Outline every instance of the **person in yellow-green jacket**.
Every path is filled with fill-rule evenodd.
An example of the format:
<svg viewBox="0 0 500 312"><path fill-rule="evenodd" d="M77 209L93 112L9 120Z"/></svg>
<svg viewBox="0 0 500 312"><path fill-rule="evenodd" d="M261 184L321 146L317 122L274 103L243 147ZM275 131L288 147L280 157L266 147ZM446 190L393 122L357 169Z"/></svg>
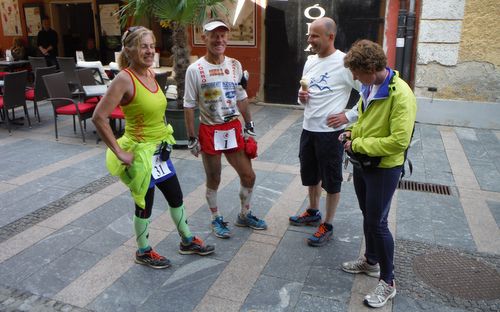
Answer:
<svg viewBox="0 0 500 312"><path fill-rule="evenodd" d="M136 262L157 269L169 267L170 261L153 250L148 241L149 233L148 227L153 205L155 186L159 188L168 202L171 216L181 237L179 252L183 254L192 254L207 255L214 252L214 247L203 243L201 239L192 235L188 226L183 200L183 194L170 155L171 147L175 142L171 125L165 125L164 116L167 102L164 94L155 79L155 73L149 68L154 64L155 38L151 30L141 26L135 26L128 29L122 37L122 49L119 59L120 72L111 83L106 93L97 105L92 119L100 136L108 147L106 155L106 165L111 174L119 177L129 188L135 203L135 213L133 221L138 247L135 257ZM125 133L120 139L116 139L108 122L108 116L116 109L121 108L125 117Z"/></svg>
<svg viewBox="0 0 500 312"><path fill-rule="evenodd" d="M392 198L401 175L405 159L405 153L410 143L416 116L416 98L407 83L400 78L397 72L387 66L387 58L381 46L369 40L356 41L344 58L344 66L350 69L354 78L362 83L361 96L358 106L359 119L338 137L344 144L344 149L351 158L353 165L353 181L359 205L363 215L363 225L366 247L364 256L356 260L342 263L342 270L351 273L364 273L370 276L379 278L379 282L375 289L364 297L364 303L371 307L381 307L397 294L394 279L394 241L387 220Z"/></svg>

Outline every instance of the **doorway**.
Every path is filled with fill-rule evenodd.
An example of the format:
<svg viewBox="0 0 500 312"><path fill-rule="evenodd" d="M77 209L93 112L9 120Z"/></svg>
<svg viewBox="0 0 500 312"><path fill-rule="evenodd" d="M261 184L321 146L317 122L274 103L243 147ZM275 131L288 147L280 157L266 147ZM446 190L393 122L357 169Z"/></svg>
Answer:
<svg viewBox="0 0 500 312"><path fill-rule="evenodd" d="M73 2L69 3L53 2L51 5L52 20L54 29L58 33L59 41L58 49L59 51L59 56L75 57L75 51L80 51L86 48L86 43L90 37L96 42L94 22L94 17L92 5L90 2L75 3Z"/></svg>
<svg viewBox="0 0 500 312"><path fill-rule="evenodd" d="M312 1L296 0L289 1L269 0L267 5L265 19L266 37L265 76L264 89L266 102L274 103L297 104L297 94L304 64L309 54L306 50L308 45L307 40L308 24L316 18L323 16L331 17L337 22L337 33L335 44L337 49L346 52L357 39L365 38L381 43L383 36L385 9L385 1L375 0L353 0L349 1L337 0L316 0ZM358 96L353 92L348 108L356 102Z"/></svg>

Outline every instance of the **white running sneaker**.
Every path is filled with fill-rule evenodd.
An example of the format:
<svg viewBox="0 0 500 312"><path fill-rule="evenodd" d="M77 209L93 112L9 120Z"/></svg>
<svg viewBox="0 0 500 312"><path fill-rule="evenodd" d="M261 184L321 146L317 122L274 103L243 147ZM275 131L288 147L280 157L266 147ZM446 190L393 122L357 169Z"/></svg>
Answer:
<svg viewBox="0 0 500 312"><path fill-rule="evenodd" d="M387 284L384 280L380 280L376 288L370 293L364 297L364 303L371 307L376 308L382 307L386 304L389 299L393 298L396 294L395 282L393 280L393 286Z"/></svg>
<svg viewBox="0 0 500 312"><path fill-rule="evenodd" d="M379 278L380 274L380 269L379 264L371 265L362 257L361 257L357 259L357 260L345 262L341 265L342 270L346 272L355 274L360 273L364 273L368 275L369 276Z"/></svg>

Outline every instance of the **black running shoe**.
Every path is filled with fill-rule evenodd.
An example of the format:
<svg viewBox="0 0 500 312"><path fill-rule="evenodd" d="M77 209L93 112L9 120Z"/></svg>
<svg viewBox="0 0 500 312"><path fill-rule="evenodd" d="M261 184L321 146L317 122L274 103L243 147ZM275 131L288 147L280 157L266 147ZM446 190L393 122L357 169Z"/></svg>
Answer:
<svg viewBox="0 0 500 312"><path fill-rule="evenodd" d="M144 252L146 253L140 254L137 250L136 255L135 262L139 264L145 265L155 269L162 269L170 267L171 264L169 260L163 256L160 255L152 249L149 249L151 250Z"/></svg>
<svg viewBox="0 0 500 312"><path fill-rule="evenodd" d="M180 245L179 249L179 253L185 255L193 254L197 254L203 256L208 255L214 252L215 251L215 247L211 245L205 245L203 241L199 238L195 236L192 240L190 244L186 245L181 242Z"/></svg>

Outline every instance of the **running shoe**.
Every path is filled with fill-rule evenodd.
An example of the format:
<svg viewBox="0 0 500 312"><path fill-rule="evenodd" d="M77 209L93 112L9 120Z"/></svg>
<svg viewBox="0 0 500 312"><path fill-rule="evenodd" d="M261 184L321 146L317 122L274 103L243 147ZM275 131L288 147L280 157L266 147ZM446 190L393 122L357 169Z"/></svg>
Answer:
<svg viewBox="0 0 500 312"><path fill-rule="evenodd" d="M248 212L246 216L242 218L241 214L238 214L237 221L236 219L235 225L241 227L249 227L255 230L265 230L267 229L267 225L265 221L260 219L259 219L250 212Z"/></svg>
<svg viewBox="0 0 500 312"><path fill-rule="evenodd" d="M231 237L231 233L228 227L227 228L228 223L224 221L222 216L217 216L211 223L211 227L213 232L216 237L226 239Z"/></svg>
<svg viewBox="0 0 500 312"><path fill-rule="evenodd" d="M170 260L169 260L163 256L159 255L157 252L152 249L149 250L141 254L140 254L138 250L136 253L135 262L139 264L145 265L155 269L160 269L167 268L171 265Z"/></svg>
<svg viewBox="0 0 500 312"><path fill-rule="evenodd" d="M315 209L311 209L309 208L303 213L301 215L289 217L289 221L291 225L300 226L318 226L321 222L322 217L320 211Z"/></svg>
<svg viewBox="0 0 500 312"><path fill-rule="evenodd" d="M343 271L350 273L356 274L360 273L364 273L369 276L378 278L380 275L380 269L379 264L371 265L368 263L364 257L361 257L356 260L346 262L342 263L341 267Z"/></svg>
<svg viewBox="0 0 500 312"><path fill-rule="evenodd" d="M197 254L203 256L208 255L214 252L215 251L215 247L211 245L205 245L203 241L198 237L194 236L190 243L186 245L182 241L180 244L179 249L179 253L185 255L193 254Z"/></svg>
<svg viewBox="0 0 500 312"><path fill-rule="evenodd" d="M385 305L389 299L393 298L396 294L396 290L394 280L392 286L388 284L383 280L379 280L378 284L374 290L364 297L364 303L370 307L377 308L381 307Z"/></svg>
<svg viewBox="0 0 500 312"><path fill-rule="evenodd" d="M307 239L308 246L319 247L324 245L328 242L327 241L331 239L333 235L333 227L330 225L325 224L327 223L322 223L318 228L318 230L312 236Z"/></svg>

